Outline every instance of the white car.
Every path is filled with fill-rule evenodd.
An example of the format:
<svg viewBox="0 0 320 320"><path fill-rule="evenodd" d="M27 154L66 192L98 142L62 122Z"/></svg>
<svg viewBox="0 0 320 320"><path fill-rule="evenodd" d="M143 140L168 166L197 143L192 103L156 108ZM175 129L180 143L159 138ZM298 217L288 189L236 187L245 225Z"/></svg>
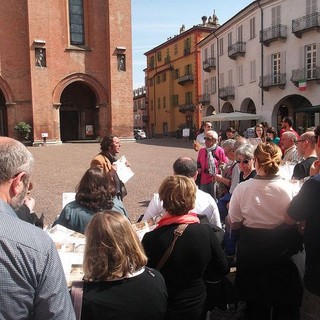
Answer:
<svg viewBox="0 0 320 320"><path fill-rule="evenodd" d="M146 137L146 132L145 134L144 130L140 129L135 129L133 130L134 134L134 138L137 140L141 139L145 139Z"/></svg>

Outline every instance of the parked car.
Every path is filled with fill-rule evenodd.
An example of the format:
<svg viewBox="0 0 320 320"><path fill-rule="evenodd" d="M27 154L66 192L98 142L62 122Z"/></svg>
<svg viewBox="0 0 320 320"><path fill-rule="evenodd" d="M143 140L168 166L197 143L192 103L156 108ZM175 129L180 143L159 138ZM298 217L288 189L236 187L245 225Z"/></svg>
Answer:
<svg viewBox="0 0 320 320"><path fill-rule="evenodd" d="M137 140L141 139L145 139L146 137L146 132L145 134L144 130L140 129L134 129L134 138Z"/></svg>

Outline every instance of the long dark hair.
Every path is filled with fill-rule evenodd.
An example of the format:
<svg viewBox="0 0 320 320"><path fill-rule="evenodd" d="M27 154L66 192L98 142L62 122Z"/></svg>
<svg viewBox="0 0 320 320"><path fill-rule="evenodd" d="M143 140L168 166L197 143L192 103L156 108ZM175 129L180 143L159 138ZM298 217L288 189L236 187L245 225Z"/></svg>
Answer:
<svg viewBox="0 0 320 320"><path fill-rule="evenodd" d="M105 209L111 209L113 206L113 200L112 200L116 193L115 189L115 185L109 173L106 173L102 168L98 167L92 167L86 171L79 183L76 189L76 196L75 198L77 203L94 211L97 211Z"/></svg>

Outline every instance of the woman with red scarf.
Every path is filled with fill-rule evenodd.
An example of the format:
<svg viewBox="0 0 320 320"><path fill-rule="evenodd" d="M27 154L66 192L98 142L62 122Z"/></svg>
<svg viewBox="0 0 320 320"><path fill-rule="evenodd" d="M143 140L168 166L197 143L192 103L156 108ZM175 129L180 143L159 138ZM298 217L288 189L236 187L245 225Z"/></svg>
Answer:
<svg viewBox="0 0 320 320"><path fill-rule="evenodd" d="M172 244L175 229L181 224L188 224L183 233L176 242L172 252L160 270L165 280L168 292L168 309L165 319L184 320L195 320L200 319L204 312L204 306L206 298L206 289L204 277L213 281L219 280L230 271L226 257L212 228L207 224L200 224L199 218L192 211L195 205L196 189L195 182L191 179L184 176L174 175L166 178L162 183L159 189L159 196L162 201L166 213L160 221L156 229L146 234L142 241L146 253L148 257L148 266L156 269L167 248Z"/></svg>

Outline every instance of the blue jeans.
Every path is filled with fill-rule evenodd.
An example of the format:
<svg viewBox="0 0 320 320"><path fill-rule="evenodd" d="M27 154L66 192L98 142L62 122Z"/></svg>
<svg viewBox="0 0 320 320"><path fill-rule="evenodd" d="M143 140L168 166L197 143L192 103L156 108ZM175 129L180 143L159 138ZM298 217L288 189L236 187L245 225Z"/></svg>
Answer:
<svg viewBox="0 0 320 320"><path fill-rule="evenodd" d="M226 193L219 199L217 205L219 210L221 222L223 222L224 224L225 219L228 214L227 204L229 203L231 198L231 194L230 193Z"/></svg>

